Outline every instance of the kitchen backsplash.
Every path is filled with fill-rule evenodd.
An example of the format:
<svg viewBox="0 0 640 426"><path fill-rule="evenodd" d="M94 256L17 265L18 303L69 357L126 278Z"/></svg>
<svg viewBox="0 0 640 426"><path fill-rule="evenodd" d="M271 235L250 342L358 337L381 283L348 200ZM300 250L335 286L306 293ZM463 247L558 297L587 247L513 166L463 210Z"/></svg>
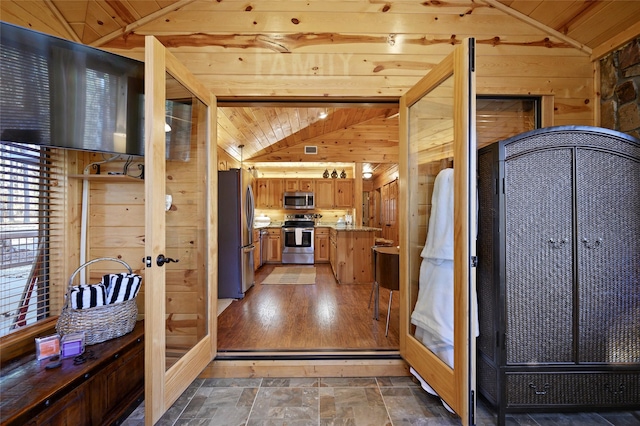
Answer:
<svg viewBox="0 0 640 426"><path fill-rule="evenodd" d="M255 209L255 216L257 217L263 214L271 219L271 222L283 222L285 214L318 214L323 216L320 218L316 219L316 222L325 223L336 223L341 216L344 220L345 215L349 214L353 215L354 212L350 209L329 210L321 209L317 209L306 211L298 211L270 209Z"/></svg>

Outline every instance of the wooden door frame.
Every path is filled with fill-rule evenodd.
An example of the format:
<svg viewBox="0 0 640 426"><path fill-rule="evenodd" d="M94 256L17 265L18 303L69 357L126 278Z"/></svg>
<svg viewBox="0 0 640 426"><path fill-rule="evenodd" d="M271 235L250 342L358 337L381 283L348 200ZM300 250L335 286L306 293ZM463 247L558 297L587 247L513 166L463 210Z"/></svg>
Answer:
<svg viewBox="0 0 640 426"><path fill-rule="evenodd" d="M145 238L145 255L151 258L145 269L145 424L151 425L157 422L214 357L216 353L217 337L217 249L217 223L214 213L217 197L216 99L206 87L200 83L154 36L146 36L145 41ZM208 244L206 248L206 282L208 286L208 334L166 371L165 302L165 269L157 266L154 261L159 254L164 253L166 228L164 203L166 188L165 163L166 159L165 138L166 75L167 71L208 107L207 157L208 161L206 183L209 196L206 212L205 224Z"/></svg>
<svg viewBox="0 0 640 426"><path fill-rule="evenodd" d="M400 179L400 254L400 289L402 306L400 311L400 352L403 358L418 371L421 376L434 386L440 397L450 405L461 418L463 425L474 423L471 419L476 409L468 407L476 404L470 393L475 390L475 346L470 337L470 309L469 292L475 292L475 277L470 271L471 256L475 256L475 246L467 244L475 226L467 212L475 210L475 201L469 194L470 179L475 179L475 165L473 151L475 147L475 134L468 134L469 125L475 127L475 94L469 93L475 85L474 64L470 62L470 42L466 39L463 45L459 46L400 99L400 161L399 165ZM450 77L454 78L454 131L453 156L464 164L468 163L473 172L467 179L465 167L454 167L454 313L454 369L449 367L411 334L410 316L413 309L409 290L411 285L409 257L418 255L419 251L410 245L408 223L412 220L409 203L409 137L408 108L435 87ZM457 107L466 97L469 103L469 111ZM468 82L466 72L461 73L454 70L471 70ZM441 383L453 383L453 386L435 386Z"/></svg>

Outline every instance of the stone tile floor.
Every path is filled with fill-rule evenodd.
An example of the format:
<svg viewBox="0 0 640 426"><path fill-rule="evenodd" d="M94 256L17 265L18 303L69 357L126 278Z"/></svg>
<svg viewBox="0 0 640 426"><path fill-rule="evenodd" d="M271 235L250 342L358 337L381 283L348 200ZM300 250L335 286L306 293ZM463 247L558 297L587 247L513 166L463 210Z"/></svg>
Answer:
<svg viewBox="0 0 640 426"><path fill-rule="evenodd" d="M156 424L164 426L200 425L225 426L244 425L248 426L367 425L373 426L428 425L461 425L459 418L445 410L439 399L428 394L410 377L381 377L377 378L302 378L196 379ZM507 416L507 425L610 425L623 426L640 425L640 411L630 412L536 414L516 414ZM496 417L481 401L478 405L477 425L496 425ZM123 426L144 426L144 402L124 421Z"/></svg>

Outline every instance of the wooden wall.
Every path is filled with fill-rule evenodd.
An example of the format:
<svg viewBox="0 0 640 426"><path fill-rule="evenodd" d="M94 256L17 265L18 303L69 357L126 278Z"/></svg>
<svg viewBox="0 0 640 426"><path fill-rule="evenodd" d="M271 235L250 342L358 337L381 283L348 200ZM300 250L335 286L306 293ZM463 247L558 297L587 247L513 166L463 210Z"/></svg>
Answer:
<svg viewBox="0 0 640 426"><path fill-rule="evenodd" d="M227 170L233 168L239 168L241 164L236 159L232 157L222 149L218 148L217 150L218 158L218 170Z"/></svg>
<svg viewBox="0 0 640 426"><path fill-rule="evenodd" d="M107 180L89 180L89 196L87 205L88 217L86 260L104 257L121 259L131 266L134 272L144 277L144 267L142 260L145 255L145 201L144 180L124 182L117 177L111 181ZM81 235L82 189L83 183L82 179L72 179L73 183L77 182L77 186L69 189L76 192L77 208L69 212L71 222L75 224L75 246L79 248ZM103 274L113 272L124 272L123 266L118 263L106 261L95 263L89 268L87 277L89 282L98 282ZM89 164L100 161L111 156L93 153L79 153L77 163L78 174L82 174L83 169ZM123 173L125 162L119 160L101 165L101 175L108 175L109 172ZM137 302L141 319L144 313L144 293L146 286L144 279ZM131 174L140 174L137 165L142 161L138 161L130 168ZM91 175L97 171L90 169Z"/></svg>
<svg viewBox="0 0 640 426"><path fill-rule="evenodd" d="M176 9L151 19L140 20L124 34L103 39L96 45L108 51L143 60L144 35L154 35L207 87L221 100L273 99L320 100L396 100L447 55L466 37L475 37L477 45L477 90L480 95L525 95L544 96L544 126L572 124L593 125L599 112L597 91L590 49L581 49L557 31L514 16L493 6L490 1L455 0L444 2L397 0L382 3L351 0L314 2L290 1L267 1L250 4L240 0L208 1L182 2ZM61 37L69 37L69 30L42 18L52 2L35 0L31 2L4 1L2 7L4 20ZM72 29L96 26L90 16L86 25L73 21ZM235 145L261 143L238 140ZM62 2L56 2L62 11L68 7ZM627 20L627 16L616 16L609 19ZM240 158L236 149L230 155Z"/></svg>
<svg viewBox="0 0 640 426"><path fill-rule="evenodd" d="M173 205L167 213L167 257L180 257L180 263L166 265L167 282L176 284L167 286L167 347L173 349L176 356L195 343L206 328L199 322L207 316L202 314L205 298L202 290L196 284L205 282L203 260L199 249L207 244L201 236L204 224L194 215L204 215L206 195L201 192L202 164L198 167L192 162L172 161L168 170L167 190L173 197ZM143 260L145 253L145 196L144 181L132 179L124 181L118 176L108 176L109 172L122 173L125 162L118 160L101 165L102 179L92 176L89 181L87 244L87 260L104 257L121 259L131 266L134 272L143 276L143 283L137 301L140 319L144 319L144 293L153 287L153 283L146 282ZM67 192L69 207L64 213L70 225L64 247L55 248L55 252L66 253L72 260L61 278L68 277L79 264L78 253L80 246L83 179L73 177L68 179ZM69 151L70 159L68 160L70 175L81 174L86 165L103 160L107 155L91 153L76 153ZM116 262L105 261L96 263L87 268L87 282L98 282L104 273L125 271L122 265ZM130 167L130 174L135 175L139 173L137 164L142 164L139 160ZM92 175L96 171L90 168Z"/></svg>
<svg viewBox="0 0 640 426"><path fill-rule="evenodd" d="M237 2L193 2L167 20L159 20L141 26L135 34L113 40L102 47L128 56L141 57L141 34L154 34L218 97L299 97L398 98L441 60L465 37L475 37L477 42L477 72L478 94L553 95L553 124L593 124L595 94L593 68L588 54L549 34L481 2L462 1L448 2L392 2L386 8L379 4L348 1L344 2L329 1L305 6L296 2L269 2L249 7Z"/></svg>
<svg viewBox="0 0 640 426"><path fill-rule="evenodd" d="M477 91L483 95L545 95L545 125L594 125L598 97L594 79L594 67L588 54L545 32L478 1L455 0L447 2L396 1L388 4L356 1L286 2L264 1L250 5L242 1L196 1L167 17L141 24L133 31L106 43L100 48L142 60L144 35L153 34L219 98L239 98L352 99L365 101L372 99L396 100L451 51L465 36L477 39ZM144 254L143 187L138 184L92 183L88 258L100 256L120 256L143 274L140 262ZM67 39L69 33L58 24L44 1L22 2L3 2L3 20ZM71 272L78 248L81 181L69 180L63 183L68 191L66 202L70 226L64 252L67 272ZM75 166L78 174L85 163L102 158L95 154L85 154ZM221 153L220 158L229 168L233 159ZM384 183L374 182L374 189ZM71 157L66 164L75 165Z"/></svg>
<svg viewBox="0 0 640 426"><path fill-rule="evenodd" d="M552 108L553 111L543 111L543 115L548 114L552 117L544 125L594 125L594 105L597 100L594 87L594 68L588 57L576 50L571 49L519 48L507 48L503 49L480 45L477 54L477 94L482 95L521 95L550 96L551 104L543 104L543 108Z"/></svg>

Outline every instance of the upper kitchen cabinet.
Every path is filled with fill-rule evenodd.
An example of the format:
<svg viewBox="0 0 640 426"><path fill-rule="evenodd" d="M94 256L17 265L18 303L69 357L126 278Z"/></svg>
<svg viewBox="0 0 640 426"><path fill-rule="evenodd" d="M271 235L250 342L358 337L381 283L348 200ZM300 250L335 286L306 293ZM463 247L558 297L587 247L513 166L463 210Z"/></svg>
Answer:
<svg viewBox="0 0 640 426"><path fill-rule="evenodd" d="M257 190L256 201L256 208L282 208L282 198L284 190L284 179L276 179L258 178L256 186Z"/></svg>
<svg viewBox="0 0 640 426"><path fill-rule="evenodd" d="M354 202L354 195L353 190L354 184L353 179L316 179L260 178L256 180L256 208L267 208L274 209L283 207L283 192L313 192L315 197L315 209L324 209L353 208Z"/></svg>
<svg viewBox="0 0 640 426"><path fill-rule="evenodd" d="M339 179L341 180L318 179L315 183L315 202L316 208L353 208L353 179Z"/></svg>
<svg viewBox="0 0 640 426"><path fill-rule="evenodd" d="M317 209L326 208L334 208L334 180L320 180L316 181L315 201L315 205Z"/></svg>
<svg viewBox="0 0 640 426"><path fill-rule="evenodd" d="M284 192L314 192L315 187L314 183L314 179L309 178L305 179L284 179Z"/></svg>
<svg viewBox="0 0 640 426"><path fill-rule="evenodd" d="M342 179L335 182L334 203L334 208L352 208L354 203L353 202L353 179Z"/></svg>

